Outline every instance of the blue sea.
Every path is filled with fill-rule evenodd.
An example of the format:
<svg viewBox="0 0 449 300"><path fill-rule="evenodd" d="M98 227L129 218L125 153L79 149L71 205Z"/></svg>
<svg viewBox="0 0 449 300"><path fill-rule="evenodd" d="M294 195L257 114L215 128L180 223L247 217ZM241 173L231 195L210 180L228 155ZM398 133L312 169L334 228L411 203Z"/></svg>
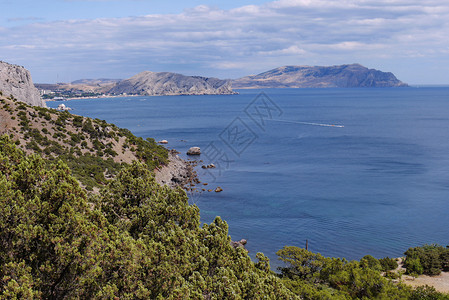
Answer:
<svg viewBox="0 0 449 300"><path fill-rule="evenodd" d="M203 152L199 159L204 164L215 163L216 169L198 169L200 180L207 183L206 189L224 188L222 193L206 192L191 195L190 201L200 208L202 221L210 223L218 216L227 221L232 240L248 239L247 247L252 257L258 252L262 252L270 258L274 267L278 264L275 252L285 245L304 247L307 239L310 250L329 256L358 259L367 254L377 257L399 257L410 247L431 243L439 243L445 246L449 243L449 88L441 87L424 88L334 89L289 89L239 90L240 95L131 97L64 101L76 114L104 120L129 129L138 136L169 140L168 147L180 150L182 158L191 146L200 146ZM48 106L55 107L62 102L47 102Z"/></svg>

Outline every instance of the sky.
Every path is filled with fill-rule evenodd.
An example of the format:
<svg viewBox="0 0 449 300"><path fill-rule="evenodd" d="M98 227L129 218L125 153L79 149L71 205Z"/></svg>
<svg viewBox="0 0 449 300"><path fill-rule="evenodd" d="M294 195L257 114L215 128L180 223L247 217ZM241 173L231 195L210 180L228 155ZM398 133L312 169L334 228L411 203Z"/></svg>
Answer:
<svg viewBox="0 0 449 300"><path fill-rule="evenodd" d="M252 0L186 0L182 1L128 0L0 0L1 13L0 24L0 61L21 65L30 70L35 83L69 82L87 78L128 78L142 71L169 72L223 78L236 78L265 71L285 65L335 65L359 63L369 68L392 72L401 80L410 84L449 84L449 0L278 0L274 1Z"/></svg>

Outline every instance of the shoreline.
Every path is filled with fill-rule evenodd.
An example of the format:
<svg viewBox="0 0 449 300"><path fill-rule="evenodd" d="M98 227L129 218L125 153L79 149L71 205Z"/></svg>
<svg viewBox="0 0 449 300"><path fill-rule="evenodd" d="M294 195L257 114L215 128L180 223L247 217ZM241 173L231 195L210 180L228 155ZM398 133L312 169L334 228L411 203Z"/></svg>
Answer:
<svg viewBox="0 0 449 300"><path fill-rule="evenodd" d="M48 102L61 102L73 100L78 100L93 99L112 98L130 97L134 97L145 96L143 95L104 95L106 96L101 95L103 96L98 96L80 97L76 97L66 98L63 100L57 99L59 100L49 99L43 99L43 101Z"/></svg>
<svg viewBox="0 0 449 300"><path fill-rule="evenodd" d="M114 98L135 97L150 97L171 96L198 96L219 95L236 95L240 94L237 92L233 92L235 93L225 93L207 94L209 93L201 94L176 94L154 95L138 95L134 94L120 95L103 95L99 96L77 97L73 97L55 100L53 99L41 99L45 102L60 102L74 100L95 99Z"/></svg>
<svg viewBox="0 0 449 300"><path fill-rule="evenodd" d="M155 178L156 182L162 185L166 185L172 188L180 187L185 190L187 189L186 185L193 184L199 182L197 173L194 169L194 162L190 162L183 159L178 156L178 152L175 150L169 150L169 161L168 165L158 168L154 170Z"/></svg>

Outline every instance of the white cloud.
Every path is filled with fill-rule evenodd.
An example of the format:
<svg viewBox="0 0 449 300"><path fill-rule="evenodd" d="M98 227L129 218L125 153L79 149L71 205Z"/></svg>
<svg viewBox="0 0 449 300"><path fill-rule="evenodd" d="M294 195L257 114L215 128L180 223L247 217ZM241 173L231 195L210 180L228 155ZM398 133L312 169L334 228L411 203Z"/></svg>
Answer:
<svg viewBox="0 0 449 300"><path fill-rule="evenodd" d="M432 0L417 1L387 0L376 1L372 0L280 0L261 5L250 5L228 10L224 10L204 5L186 10L179 14L155 15L110 19L82 20L70 20L46 23L37 23L16 27L0 29L0 52L4 60L31 66L35 74L44 78L50 64L54 70L62 69L60 73L72 71L79 77L105 76L122 77L147 69L158 71L166 70L192 74L234 77L285 64L315 64L357 62L367 64L387 59L407 62L413 59L434 60L447 54L449 42L449 6L440 1Z"/></svg>
<svg viewBox="0 0 449 300"><path fill-rule="evenodd" d="M296 45L292 45L287 48L277 50L269 51L262 51L257 54L259 55L266 56L264 55L270 56L274 56L293 55L302 55L306 54L306 51Z"/></svg>

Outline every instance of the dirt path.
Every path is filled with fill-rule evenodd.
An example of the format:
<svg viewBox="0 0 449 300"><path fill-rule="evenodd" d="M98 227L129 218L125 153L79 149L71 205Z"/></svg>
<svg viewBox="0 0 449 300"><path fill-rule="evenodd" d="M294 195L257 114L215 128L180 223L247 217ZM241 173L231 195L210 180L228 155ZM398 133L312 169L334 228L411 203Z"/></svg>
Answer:
<svg viewBox="0 0 449 300"><path fill-rule="evenodd" d="M403 275L401 282L407 285L414 287L429 285L434 287L437 291L445 293L449 293L449 272L443 272L437 276L433 276L421 275L417 278L411 277L413 276ZM398 262L399 266L395 271L397 272L401 271L405 271L402 262L402 258L399 258Z"/></svg>
<svg viewBox="0 0 449 300"><path fill-rule="evenodd" d="M410 276L404 275L402 278L402 282L410 286L415 287L429 285L429 286L433 286L437 291L445 293L449 293L449 273L447 272L442 272L440 275L436 276L432 276L422 275L417 278L414 278Z"/></svg>

